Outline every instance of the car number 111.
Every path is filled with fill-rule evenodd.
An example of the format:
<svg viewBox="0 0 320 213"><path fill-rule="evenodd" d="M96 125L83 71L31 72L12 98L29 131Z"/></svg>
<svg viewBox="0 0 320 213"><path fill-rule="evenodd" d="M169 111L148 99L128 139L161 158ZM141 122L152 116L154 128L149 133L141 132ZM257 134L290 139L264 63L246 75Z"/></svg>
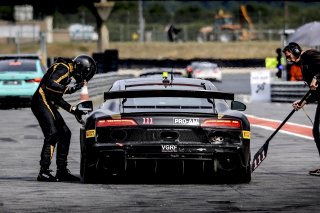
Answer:
<svg viewBox="0 0 320 213"><path fill-rule="evenodd" d="M147 118L143 118L143 123L141 124L150 125L148 124L153 124L153 118L149 117L145 117Z"/></svg>

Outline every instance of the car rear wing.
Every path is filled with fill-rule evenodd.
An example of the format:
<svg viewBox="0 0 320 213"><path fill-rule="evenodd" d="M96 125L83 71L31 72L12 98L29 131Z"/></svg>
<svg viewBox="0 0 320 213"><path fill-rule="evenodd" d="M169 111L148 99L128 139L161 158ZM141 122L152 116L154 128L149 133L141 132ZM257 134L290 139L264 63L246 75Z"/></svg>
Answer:
<svg viewBox="0 0 320 213"><path fill-rule="evenodd" d="M104 95L104 100L110 99L129 98L155 97L181 97L200 98L208 98L219 99L230 100L234 100L234 94L232 93L219 92L204 90L124 90L120 91L113 91L105 92Z"/></svg>
<svg viewBox="0 0 320 213"><path fill-rule="evenodd" d="M182 77L183 73L182 72L176 71L147 71L142 73L141 72L140 77L151 75L163 75L163 72L167 72L169 74L177 75L181 75Z"/></svg>

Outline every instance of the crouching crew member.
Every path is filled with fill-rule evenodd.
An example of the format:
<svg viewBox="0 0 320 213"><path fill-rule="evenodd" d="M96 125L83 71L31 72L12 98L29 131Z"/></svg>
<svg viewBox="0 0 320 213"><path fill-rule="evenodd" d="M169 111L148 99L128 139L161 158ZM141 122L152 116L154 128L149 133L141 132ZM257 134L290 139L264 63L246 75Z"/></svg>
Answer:
<svg viewBox="0 0 320 213"><path fill-rule="evenodd" d="M84 55L80 55L72 60L70 59L58 58L52 66L47 71L43 77L38 88L34 94L32 99L31 108L33 113L37 119L44 135L44 142L41 153L40 170L37 180L40 181L54 182L61 181L79 181L79 178L71 174L67 166L67 159L69 151L71 136L71 132L58 110L58 106L71 113L77 115L82 115L82 111L77 110L62 98L64 94L72 94L83 87L84 82L90 80L96 72L96 66L95 62L91 57ZM57 148L56 155L56 163L57 167L56 176L51 174L52 170L49 169L55 147ZM72 77L77 82L73 85L69 86Z"/></svg>

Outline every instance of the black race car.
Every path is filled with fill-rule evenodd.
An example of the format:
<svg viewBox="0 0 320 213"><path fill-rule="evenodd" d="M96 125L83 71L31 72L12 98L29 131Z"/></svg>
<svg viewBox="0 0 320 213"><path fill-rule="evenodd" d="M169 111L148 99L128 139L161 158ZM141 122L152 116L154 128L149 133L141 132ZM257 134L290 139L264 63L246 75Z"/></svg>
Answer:
<svg viewBox="0 0 320 213"><path fill-rule="evenodd" d="M81 176L84 183L103 181L135 180L146 182L151 180L170 181L197 180L201 181L230 180L236 182L251 182L250 155L250 125L245 115L239 111L244 111L246 107L243 103L233 100L235 94L218 92L216 88L210 81L197 79L179 78L160 78L140 78L121 80L116 81L112 86L109 91L104 93L104 103L97 109L85 116L81 130Z"/></svg>

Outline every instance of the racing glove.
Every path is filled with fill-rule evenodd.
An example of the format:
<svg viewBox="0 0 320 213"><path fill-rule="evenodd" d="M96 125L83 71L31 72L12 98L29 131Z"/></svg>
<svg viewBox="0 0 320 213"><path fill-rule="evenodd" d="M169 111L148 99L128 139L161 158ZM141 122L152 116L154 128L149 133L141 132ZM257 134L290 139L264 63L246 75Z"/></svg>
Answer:
<svg viewBox="0 0 320 213"><path fill-rule="evenodd" d="M73 86L67 87L66 92L64 93L68 94L71 94L77 91L83 87L84 83L80 83L78 84L74 84Z"/></svg>

